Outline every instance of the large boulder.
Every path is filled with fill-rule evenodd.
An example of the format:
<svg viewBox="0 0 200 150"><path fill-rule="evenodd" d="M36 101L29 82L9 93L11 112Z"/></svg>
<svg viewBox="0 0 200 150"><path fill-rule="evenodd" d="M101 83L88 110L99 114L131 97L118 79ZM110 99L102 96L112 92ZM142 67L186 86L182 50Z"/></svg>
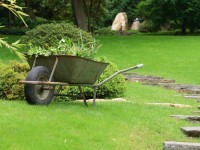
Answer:
<svg viewBox="0 0 200 150"><path fill-rule="evenodd" d="M128 29L128 18L126 12L121 12L117 14L113 22L111 30L118 31L122 31L120 30L124 31Z"/></svg>

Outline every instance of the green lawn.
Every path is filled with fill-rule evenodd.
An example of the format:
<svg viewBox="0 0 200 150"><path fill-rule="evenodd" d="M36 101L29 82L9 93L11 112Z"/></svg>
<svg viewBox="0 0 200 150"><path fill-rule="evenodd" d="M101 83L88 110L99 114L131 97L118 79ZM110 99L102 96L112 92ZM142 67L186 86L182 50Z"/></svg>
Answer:
<svg viewBox="0 0 200 150"><path fill-rule="evenodd" d="M120 149L151 150L162 150L164 140L170 140L200 142L200 139L188 138L181 133L180 127L191 125L192 126L196 125L185 121L183 121L174 119L169 117L169 115L176 114L189 114L196 109L196 102L183 99L175 92L155 87L142 86L137 83L133 84L128 82L128 90L126 94L126 98L133 103L102 102L97 103L96 107L89 106L87 109L83 103L73 102L53 102L48 106L32 106L22 101L0 101L0 118L1 122L0 129L0 149L72 149L84 149L82 150L95 149ZM172 102L189 104L195 107L193 108L175 108L145 105L144 102Z"/></svg>
<svg viewBox="0 0 200 150"><path fill-rule="evenodd" d="M162 76L166 78L173 79L180 83L187 83L200 84L200 77L199 79L200 71L200 66L199 62L200 58L200 36L155 36L147 35L149 36L139 35L134 35L130 36L117 36L113 37L111 36L99 37L102 44L102 46L98 54L100 56L105 56L112 61L117 64L119 68L125 68L139 63L143 63L145 65L143 69L137 71L140 73L145 74Z"/></svg>
<svg viewBox="0 0 200 150"><path fill-rule="evenodd" d="M127 83L127 91L125 95L126 100L132 101L128 103L122 102L97 102L96 107L85 107L83 103L75 102L65 102L55 101L47 106L33 106L29 105L24 101L10 101L0 100L0 149L12 149L16 150L29 149L75 149L80 150L107 149L111 150L115 149L120 150L161 150L163 147L163 141L170 140L192 142L200 142L200 138L188 138L180 131L180 127L187 126L198 126L198 124L194 124L186 121L170 118L169 115L180 114L190 114L197 109L198 104L193 100L184 99L182 96L174 91L164 89L159 87L145 86L138 83ZM125 68L138 63L144 63L145 67L137 71L137 73L158 75L178 80L180 82L192 83L199 84L197 77L198 71L197 61L199 44L198 41L199 37L184 37L162 36L148 36L135 35L131 36L103 37L99 38L103 44L98 55L107 57L114 62L121 68ZM149 106L144 103L155 102L178 103L187 104L193 106L193 108L179 108L156 106ZM9 56L4 57L1 54L0 58L6 62Z"/></svg>

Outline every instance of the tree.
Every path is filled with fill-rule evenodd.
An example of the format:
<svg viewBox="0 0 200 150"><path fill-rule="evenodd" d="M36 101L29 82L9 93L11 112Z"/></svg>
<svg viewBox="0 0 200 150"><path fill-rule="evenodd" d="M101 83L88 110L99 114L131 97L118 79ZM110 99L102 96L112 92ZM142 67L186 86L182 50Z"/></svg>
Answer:
<svg viewBox="0 0 200 150"><path fill-rule="evenodd" d="M145 20L152 21L155 27L155 28L159 29L162 24L169 23L174 24L174 26L180 28L182 32L182 34L186 34L186 30L188 27L192 33L199 25L200 17L200 1L198 0L164 0L166 1L160 0L145 0L140 2L137 6L137 14L142 18Z"/></svg>
<svg viewBox="0 0 200 150"><path fill-rule="evenodd" d="M18 17L22 20L25 25L26 25L26 24L23 18L21 17L23 16L27 16L26 14L22 12L22 7L20 7L17 5L16 4L16 0L5 0L7 1L0 0L0 7L3 7L7 9L17 17ZM20 46L19 41L17 41L11 45L6 42L4 38L0 38L0 46L4 46L3 45L10 49L11 51L12 52L13 52L22 59L24 59L24 55L21 53L17 51L17 48L21 47ZM1 25L0 27L2 27Z"/></svg>

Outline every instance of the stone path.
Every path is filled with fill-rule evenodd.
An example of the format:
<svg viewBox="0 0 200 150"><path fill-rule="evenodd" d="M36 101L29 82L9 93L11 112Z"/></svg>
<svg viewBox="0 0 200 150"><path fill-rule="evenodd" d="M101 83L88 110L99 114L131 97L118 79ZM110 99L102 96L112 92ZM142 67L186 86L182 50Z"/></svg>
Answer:
<svg viewBox="0 0 200 150"><path fill-rule="evenodd" d="M200 143L193 143L181 142L167 141L165 142L164 143L164 150L200 150Z"/></svg>
<svg viewBox="0 0 200 150"><path fill-rule="evenodd" d="M127 73L123 75L126 80L140 82L146 85L159 86L166 87L164 88L175 90L179 92L190 94L193 94L191 95L187 95L184 97L189 98L199 98L200 100L200 86L196 85L183 84L179 84L175 83L175 80L167 79L161 78L163 77L152 76L140 75L133 73Z"/></svg>
<svg viewBox="0 0 200 150"><path fill-rule="evenodd" d="M188 98L198 100L200 100L200 94L192 94L190 95L186 95L183 97Z"/></svg>
<svg viewBox="0 0 200 150"><path fill-rule="evenodd" d="M161 77L153 76L149 76L141 75L130 73L126 73L125 75L124 73L124 78L129 81L141 82L142 83L146 85L159 86L178 91L178 92L185 93L184 97L189 99L193 99L197 101L198 102L200 102L200 86L196 85L182 84L177 84L176 85L175 80L167 80ZM200 150L200 143L195 143L179 142L169 141L165 141L164 144L164 150ZM186 135L189 137L200 137L200 126L196 127L181 127L181 131ZM178 119L182 119L194 122L196 123L200 123L200 116L184 115L171 115L171 117ZM149 105L157 105L168 106L172 106L172 104L170 103L146 103ZM173 107L178 107L182 106L182 104L173 104ZM192 113L199 114L200 114L200 111L195 111ZM200 109L200 105L198 108ZM190 105L186 106L189 107L189 106Z"/></svg>
<svg viewBox="0 0 200 150"><path fill-rule="evenodd" d="M169 117L171 117L182 120L189 120L187 119L191 116L187 115L172 115Z"/></svg>
<svg viewBox="0 0 200 150"><path fill-rule="evenodd" d="M175 83L175 80L167 80L161 77L146 75L141 75L133 73L125 73L124 76L125 79L131 81L141 82L145 84L156 85L160 83Z"/></svg>
<svg viewBox="0 0 200 150"><path fill-rule="evenodd" d="M199 123L200 123L200 116L196 116L184 115L171 115L171 117L178 119L191 121L195 121Z"/></svg>

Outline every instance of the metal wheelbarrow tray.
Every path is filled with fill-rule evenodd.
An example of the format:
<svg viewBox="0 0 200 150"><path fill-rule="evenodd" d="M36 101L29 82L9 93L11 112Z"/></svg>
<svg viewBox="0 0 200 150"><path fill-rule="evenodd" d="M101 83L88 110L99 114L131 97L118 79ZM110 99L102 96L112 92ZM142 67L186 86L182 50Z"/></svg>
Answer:
<svg viewBox="0 0 200 150"><path fill-rule="evenodd" d="M136 66L119 71L115 73L103 81L99 83L95 83L97 79L98 79L105 69L107 67L108 63L94 61L77 56L63 55L40 56L36 57L34 55L30 56L26 55L29 66L33 68L31 70L27 76L26 81L20 81L21 84L25 84L24 89L26 100L29 104L39 104L44 105L48 104L57 96L66 96L59 94L62 89L62 86L78 86L82 97L86 106L87 104L84 94L81 87L86 86L93 87L94 91L93 100L93 105L95 105L96 93L96 89L103 84L110 80L114 77L119 74L130 70L139 68L143 66L143 64L136 65Z"/></svg>

